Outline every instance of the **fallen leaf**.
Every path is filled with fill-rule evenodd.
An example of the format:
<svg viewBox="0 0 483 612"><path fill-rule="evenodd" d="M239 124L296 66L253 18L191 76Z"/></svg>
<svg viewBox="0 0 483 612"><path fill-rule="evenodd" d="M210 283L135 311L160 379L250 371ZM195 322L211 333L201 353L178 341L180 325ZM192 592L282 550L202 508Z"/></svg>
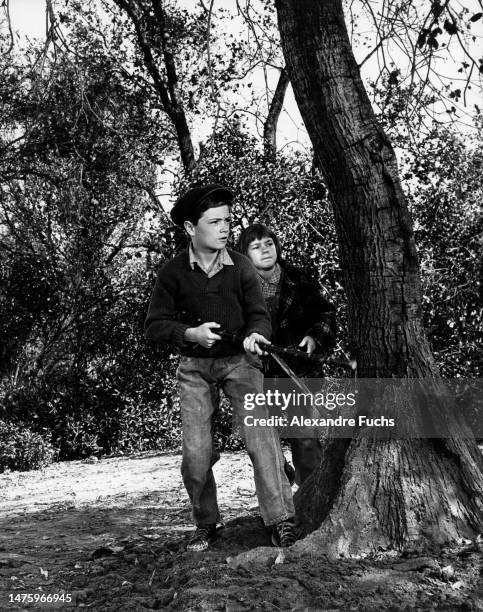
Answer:
<svg viewBox="0 0 483 612"><path fill-rule="evenodd" d="M283 551L281 550L275 559L274 564L283 564L285 560L285 555Z"/></svg>
<svg viewBox="0 0 483 612"><path fill-rule="evenodd" d="M461 539L457 540L457 543L461 545L470 545L472 542L472 540L464 538L459 538Z"/></svg>
<svg viewBox="0 0 483 612"><path fill-rule="evenodd" d="M449 566L446 566L441 569L441 573L445 578L449 578L454 576L455 570L454 572L454 567L451 565L447 565Z"/></svg>
<svg viewBox="0 0 483 612"><path fill-rule="evenodd" d="M457 581L451 585L451 588L455 590L458 590L464 587L465 585L465 583L461 581Z"/></svg>
<svg viewBox="0 0 483 612"><path fill-rule="evenodd" d="M121 546L112 546L110 547L113 553L118 553L124 551L125 547Z"/></svg>

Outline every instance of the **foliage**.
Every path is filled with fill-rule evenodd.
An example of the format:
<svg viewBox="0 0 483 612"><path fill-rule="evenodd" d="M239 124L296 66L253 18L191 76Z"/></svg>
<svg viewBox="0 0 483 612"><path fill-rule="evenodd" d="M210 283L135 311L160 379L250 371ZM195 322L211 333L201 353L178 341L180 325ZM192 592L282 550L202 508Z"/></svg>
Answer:
<svg viewBox="0 0 483 612"><path fill-rule="evenodd" d="M2 414L13 420L28 420L39 432L49 432L62 458L134 448L154 447L168 425L158 415L173 405L162 376L172 378L172 367L160 368L151 348L144 344L142 325L152 283L148 268L152 255L159 256L160 248L151 241L156 231L149 219L155 180L155 161L164 153L164 127L156 109L124 80L110 57L105 55L95 40L85 41L86 31L72 24L74 40L78 35L77 58L66 54L48 59L41 68L35 62L36 48L29 49L32 65L11 64L0 92L3 110L2 145L7 152L0 165L2 199L0 211L1 275L0 323L2 364L1 381ZM179 424L163 437L163 445L179 439Z"/></svg>
<svg viewBox="0 0 483 612"><path fill-rule="evenodd" d="M419 143L418 151L408 165L406 183L410 206L415 219L415 232L420 254L424 312L424 320L432 350L444 376L481 377L483 364L480 345L482 329L481 290L481 239L483 228L482 208L483 192L480 179L483 160L479 137L465 144L452 129L435 127L430 134Z"/></svg>
<svg viewBox="0 0 483 612"><path fill-rule="evenodd" d="M23 426L5 422L0 419L0 437L2 444L0 447L0 473L6 470L18 470L23 471L45 467L51 463L55 454L54 449L50 443L37 433L32 432L29 428Z"/></svg>
<svg viewBox="0 0 483 612"><path fill-rule="evenodd" d="M475 116L473 129L463 138L456 128L435 122L415 139L402 112L405 99L414 95L413 89L404 87L397 81L385 81L377 94L382 111L380 118L384 128L397 148L401 166L401 176L414 222L415 236L420 258L424 315L424 322L433 353L441 369L442 375L449 377L477 377L481 375L483 363L479 346L482 331L481 288L481 263L482 208L483 194L480 177L483 160L481 149L483 121L480 113Z"/></svg>
<svg viewBox="0 0 483 612"><path fill-rule="evenodd" d="M292 263L304 268L321 281L327 294L335 301L342 299L341 273L338 263L332 211L318 173L312 166L312 159L307 154L295 153L273 157L264 155L260 150L256 140L248 135L238 123L224 125L215 135L211 143L203 151L196 171L189 183L195 185L213 181L228 185L236 195L233 211L233 226L232 247L242 229L255 221L264 223L273 228L280 236L284 257ZM181 190L186 186L186 182L180 185Z"/></svg>
<svg viewBox="0 0 483 612"><path fill-rule="evenodd" d="M181 437L181 419L175 389L176 355L144 341L143 323L157 268L186 242L172 227L156 196L161 167L170 167L177 144L167 120L143 75L142 59L124 42L129 30L121 15L112 13L112 27L105 30L88 3L75 3L60 16L68 39L67 48L43 56L38 47L30 46L22 56L1 56L0 99L0 416L10 441L3 454L4 465L32 465L47 459L53 444L61 458L179 446ZM463 141L455 132L434 123L430 133L415 139L402 112L415 90L403 87L394 74L381 81L374 91L384 126L401 153L402 174L414 221L422 268L424 318L435 355L445 376L478 376L482 369L477 344L481 328L478 288L481 185L481 120L474 141ZM284 257L319 280L327 297L337 304L341 346L345 337L345 301L331 206L310 152L283 151L272 157L263 154L260 140L234 114L230 121L215 121L216 131L202 144L198 164L192 176L179 178L174 191L210 181L228 184L236 194L232 243L247 224L260 220L280 235ZM235 35L226 43L234 48L231 62L213 33L212 70L197 70L206 48L203 14L170 11L167 26L180 63L183 103L191 114L206 114L214 103L207 92L215 82L215 92L236 91L250 53ZM232 431L229 405L224 399L217 417L217 446L237 449L242 443ZM150 43L159 45L153 24ZM15 453L24 438L27 450ZM272 32L268 15L265 34Z"/></svg>
<svg viewBox="0 0 483 612"><path fill-rule="evenodd" d="M403 129L417 139L423 132L428 135L434 122L459 124L467 128L468 108L479 108L483 63L479 51L480 43L479 26L482 15L480 3L474 2L460 3L451 1L411 2L392 1L381 3L364 0L345 1L346 20L349 26L352 47L368 89L374 93L373 101L384 116L387 110L386 98L405 90L409 95L398 96L398 114L395 118ZM379 95L381 89L385 91L383 97Z"/></svg>

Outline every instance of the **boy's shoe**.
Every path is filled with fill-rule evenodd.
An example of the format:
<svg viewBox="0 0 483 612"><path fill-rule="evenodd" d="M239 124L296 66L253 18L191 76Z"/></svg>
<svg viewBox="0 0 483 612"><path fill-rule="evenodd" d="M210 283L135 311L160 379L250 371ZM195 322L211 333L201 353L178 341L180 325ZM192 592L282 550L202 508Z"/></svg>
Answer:
<svg viewBox="0 0 483 612"><path fill-rule="evenodd" d="M292 464L285 459L284 466L284 471L289 481L291 487L295 482L296 473Z"/></svg>
<svg viewBox="0 0 483 612"><path fill-rule="evenodd" d="M209 548L210 544L216 539L216 524L211 524L213 525L198 526L194 532L187 546L187 551L196 552L200 552L205 550Z"/></svg>
<svg viewBox="0 0 483 612"><path fill-rule="evenodd" d="M288 519L278 523L273 526L271 539L274 546L281 547L288 547L294 544L297 540L294 520L292 519Z"/></svg>

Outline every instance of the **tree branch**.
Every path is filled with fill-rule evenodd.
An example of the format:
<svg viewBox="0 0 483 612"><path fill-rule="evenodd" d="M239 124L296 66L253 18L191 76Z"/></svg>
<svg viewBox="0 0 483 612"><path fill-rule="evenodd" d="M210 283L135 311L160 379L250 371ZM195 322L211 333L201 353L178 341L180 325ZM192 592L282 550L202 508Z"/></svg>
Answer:
<svg viewBox="0 0 483 612"><path fill-rule="evenodd" d="M4 9L5 17L9 34L9 38L10 40L8 48L2 55L9 55L13 48L14 42L13 32L11 22L9 7L9 0L3 0L2 8Z"/></svg>
<svg viewBox="0 0 483 612"><path fill-rule="evenodd" d="M152 5L159 29L161 41L161 49L166 70L167 83L161 74L153 54L151 45L148 40L145 28L142 23L147 16L142 10L137 0L112 0L116 5L129 16L135 30L138 44L142 52L146 68L151 77L164 109L174 125L181 157L185 172L190 173L194 168L196 163L191 136L178 88L178 77L173 55L169 47L164 10L159 0L152 0Z"/></svg>
<svg viewBox="0 0 483 612"><path fill-rule="evenodd" d="M287 71L283 68L280 73L279 79L272 99L267 117L264 124L264 132L263 136L265 153L270 156L276 155L276 133L278 120L283 107L285 94L289 83L289 79Z"/></svg>

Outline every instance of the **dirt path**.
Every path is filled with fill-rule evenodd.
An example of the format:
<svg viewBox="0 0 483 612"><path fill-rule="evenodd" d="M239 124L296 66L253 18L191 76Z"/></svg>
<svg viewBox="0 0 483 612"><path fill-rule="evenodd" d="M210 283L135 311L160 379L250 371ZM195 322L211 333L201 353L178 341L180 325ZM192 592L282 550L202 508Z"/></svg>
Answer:
<svg viewBox="0 0 483 612"><path fill-rule="evenodd" d="M250 465L244 453L225 454L215 468L221 510L226 524L212 550L205 554L189 554L183 551L191 525L189 504L179 473L180 455L159 453L127 458L109 458L93 463L75 461L57 464L41 471L0 475L0 610L69 609L68 603L24 603L14 600L17 595L32 594L33 598L57 594L71 594L76 606L105 611L158 609L177 610L304 610L483 610L483 595L478 580L481 564L478 546L465 543L451 550L436 550L430 557L418 558L328 562L323 558L300 559L277 557L277 550L261 549L262 566L254 561L227 564L227 558L257 547L269 545L268 537L258 518Z"/></svg>

